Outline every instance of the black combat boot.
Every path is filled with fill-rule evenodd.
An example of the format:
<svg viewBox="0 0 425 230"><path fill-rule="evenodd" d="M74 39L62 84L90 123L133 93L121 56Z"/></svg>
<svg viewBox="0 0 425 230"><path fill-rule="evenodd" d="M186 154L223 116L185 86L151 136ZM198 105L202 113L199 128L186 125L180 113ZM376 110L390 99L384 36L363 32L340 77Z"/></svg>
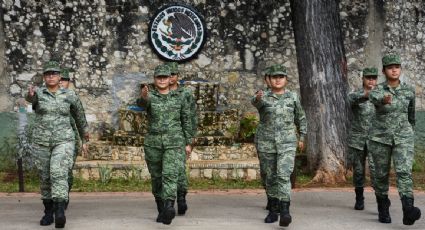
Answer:
<svg viewBox="0 0 425 230"><path fill-rule="evenodd" d="M156 221L156 222L161 223L163 222L162 211L163 213L164 204L163 200L159 198L156 198L155 201L157 206L158 214Z"/></svg>
<svg viewBox="0 0 425 230"><path fill-rule="evenodd" d="M270 198L271 197L267 196L267 201L266 210L270 210Z"/></svg>
<svg viewBox="0 0 425 230"><path fill-rule="evenodd" d="M282 226L287 227L292 222L292 218L289 211L290 202L284 201L279 201L279 205L280 215L279 225Z"/></svg>
<svg viewBox="0 0 425 230"><path fill-rule="evenodd" d="M177 194L177 198L178 214L181 215L185 215L186 212L188 208L186 201L186 196L187 192L178 192Z"/></svg>
<svg viewBox="0 0 425 230"><path fill-rule="evenodd" d="M420 219L421 215L421 212L419 208L414 206L414 199L409 197L403 196L401 199L402 203L403 215L403 224L406 225L413 225L416 220Z"/></svg>
<svg viewBox="0 0 425 230"><path fill-rule="evenodd" d="M69 203L69 197L68 199L65 203L64 210L67 210Z"/></svg>
<svg viewBox="0 0 425 230"><path fill-rule="evenodd" d="M162 213L163 223L164 224L168 225L171 224L172 220L173 218L174 220L175 215L174 200L166 200L164 204L164 208Z"/></svg>
<svg viewBox="0 0 425 230"><path fill-rule="evenodd" d="M278 219L278 208L279 210L278 204L278 200L275 198L270 198L270 207L269 212L264 221L266 223L273 223L277 221Z"/></svg>
<svg viewBox="0 0 425 230"><path fill-rule="evenodd" d="M41 226L46 226L50 225L54 222L53 215L53 201L49 199L45 199L47 200L43 200L43 204L45 209L44 210L44 216L41 218L40 223Z"/></svg>
<svg viewBox="0 0 425 230"><path fill-rule="evenodd" d="M57 201L59 202L54 202L55 223L55 228L64 228L66 222L65 211L64 209L65 205L65 201Z"/></svg>
<svg viewBox="0 0 425 230"><path fill-rule="evenodd" d="M362 187L356 187L355 189L356 199L355 197L356 201L354 208L356 210L364 210L364 198L363 194L364 192L364 188Z"/></svg>
<svg viewBox="0 0 425 230"><path fill-rule="evenodd" d="M391 219L389 211L389 208L391 204L390 200L388 199L388 195L383 195L385 196L376 196L376 201L377 199L379 218L379 222L384 223L391 223Z"/></svg>

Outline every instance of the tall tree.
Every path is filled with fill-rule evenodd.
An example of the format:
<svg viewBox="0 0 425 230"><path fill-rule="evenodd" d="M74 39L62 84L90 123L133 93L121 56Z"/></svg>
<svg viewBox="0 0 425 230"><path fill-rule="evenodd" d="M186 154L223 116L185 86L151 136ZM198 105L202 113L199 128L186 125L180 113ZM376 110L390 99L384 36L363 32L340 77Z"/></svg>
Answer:
<svg viewBox="0 0 425 230"><path fill-rule="evenodd" d="M339 14L339 0L290 0L297 56L301 97L301 101L306 113L308 124L307 151L310 168L316 172L313 181L317 182L332 183L345 181L345 167L346 141L348 133L348 116L350 112L346 97L348 90L348 86L345 54Z"/></svg>

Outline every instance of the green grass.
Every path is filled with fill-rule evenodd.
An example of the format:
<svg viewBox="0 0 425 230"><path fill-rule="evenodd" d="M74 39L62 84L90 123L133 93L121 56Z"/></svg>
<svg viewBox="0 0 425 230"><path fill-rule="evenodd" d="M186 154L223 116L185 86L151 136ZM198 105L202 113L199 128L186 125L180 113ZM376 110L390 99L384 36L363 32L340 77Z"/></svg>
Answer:
<svg viewBox="0 0 425 230"><path fill-rule="evenodd" d="M150 180L124 179L126 178L111 179L108 183L104 183L100 180L84 180L80 178L75 178L72 190L74 192L144 192L151 191ZM253 189L262 188L261 182L258 180L246 181L239 179L226 180L218 178L212 179L190 179L189 184L189 189L196 190L230 189ZM12 174L0 173L0 192L18 192L18 180L16 174ZM39 192L39 181L37 177L34 173L25 173L25 192Z"/></svg>
<svg viewBox="0 0 425 230"><path fill-rule="evenodd" d="M112 179L107 183L102 183L101 180L84 180L80 178L75 178L72 190L74 192L151 192L150 180L127 179L123 178L116 179ZM218 190L241 189L262 189L261 182L258 180L246 181L242 179L232 179L226 180L215 177L211 179L189 179L189 190ZM347 182L334 185L326 185L314 183L311 183L312 175L297 175L296 187L299 188L342 187L352 187L351 178L347 178ZM14 192L18 192L18 181L16 173L10 174L0 172L0 192L6 192L10 193ZM39 181L34 172L25 174L25 192L39 192ZM414 187L415 189L425 191L425 173L413 172ZM391 175L390 185L395 186L395 179L394 175Z"/></svg>

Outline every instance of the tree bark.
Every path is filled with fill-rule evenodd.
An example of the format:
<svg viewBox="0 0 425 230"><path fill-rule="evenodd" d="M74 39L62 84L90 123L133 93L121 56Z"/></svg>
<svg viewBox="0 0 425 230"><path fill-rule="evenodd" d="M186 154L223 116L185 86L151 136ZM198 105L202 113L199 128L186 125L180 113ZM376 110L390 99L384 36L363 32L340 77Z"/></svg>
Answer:
<svg viewBox="0 0 425 230"><path fill-rule="evenodd" d="M307 144L307 152L310 170L315 171L313 182L334 183L345 181L345 169L344 165L346 152L346 144L348 133L349 107L346 98L348 87L346 61L339 15L339 0L290 0L298 64L299 77L301 97L301 101L306 113L308 125Z"/></svg>

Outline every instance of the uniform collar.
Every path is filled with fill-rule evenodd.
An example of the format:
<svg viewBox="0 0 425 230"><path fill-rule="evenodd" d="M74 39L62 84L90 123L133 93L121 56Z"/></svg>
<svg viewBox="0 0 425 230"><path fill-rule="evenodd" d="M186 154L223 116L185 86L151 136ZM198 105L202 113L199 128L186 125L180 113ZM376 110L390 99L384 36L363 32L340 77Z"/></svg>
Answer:
<svg viewBox="0 0 425 230"><path fill-rule="evenodd" d="M276 98L280 98L278 96L271 91L271 89L266 92L268 96ZM289 89L285 89L285 92L286 93L282 94L282 98L290 97L289 96L290 89L289 91Z"/></svg>
<svg viewBox="0 0 425 230"><path fill-rule="evenodd" d="M41 88L41 90L44 94L45 93L52 95L58 95L66 93L68 90L69 89L60 88L57 90L55 94L53 94L47 89L48 88L44 86L44 87Z"/></svg>

